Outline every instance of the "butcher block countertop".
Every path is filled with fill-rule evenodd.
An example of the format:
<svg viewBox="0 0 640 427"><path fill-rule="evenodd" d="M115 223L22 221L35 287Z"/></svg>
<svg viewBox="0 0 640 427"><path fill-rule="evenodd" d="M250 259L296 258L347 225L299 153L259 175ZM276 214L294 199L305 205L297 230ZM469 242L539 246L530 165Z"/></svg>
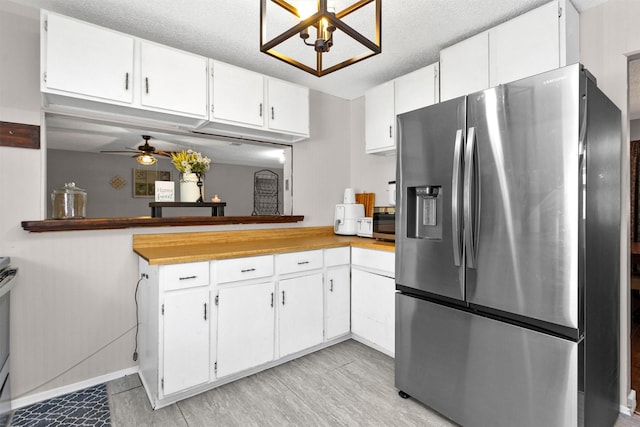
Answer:
<svg viewBox="0 0 640 427"><path fill-rule="evenodd" d="M354 236L340 236L333 233L333 227L307 227L230 231L133 235L133 251L152 265L172 264L262 255L351 246L378 250L395 251L395 243Z"/></svg>

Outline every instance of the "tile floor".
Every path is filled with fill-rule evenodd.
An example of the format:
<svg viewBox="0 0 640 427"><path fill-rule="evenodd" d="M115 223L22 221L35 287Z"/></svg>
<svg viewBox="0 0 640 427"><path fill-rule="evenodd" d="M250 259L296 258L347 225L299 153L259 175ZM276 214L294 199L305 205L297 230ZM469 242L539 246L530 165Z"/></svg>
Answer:
<svg viewBox="0 0 640 427"><path fill-rule="evenodd" d="M350 340L269 370L248 377L155 411L151 407L137 374L107 383L111 410L112 425L117 427L134 426L367 426L407 426L448 427L456 425L412 399L401 399L393 385L393 359L355 341ZM631 417L620 416L615 427L640 427L640 415Z"/></svg>

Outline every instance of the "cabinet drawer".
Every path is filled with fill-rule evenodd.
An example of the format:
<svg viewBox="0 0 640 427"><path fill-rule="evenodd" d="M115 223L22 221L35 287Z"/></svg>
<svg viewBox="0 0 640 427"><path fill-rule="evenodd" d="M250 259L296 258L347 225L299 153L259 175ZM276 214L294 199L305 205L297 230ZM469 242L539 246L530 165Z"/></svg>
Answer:
<svg viewBox="0 0 640 427"><path fill-rule="evenodd" d="M160 281L164 291L189 288L201 286L205 286L209 284L209 262L201 262L165 265L160 267Z"/></svg>
<svg viewBox="0 0 640 427"><path fill-rule="evenodd" d="M342 247L338 248L326 249L324 251L324 263L325 267L335 266L349 264L350 262L350 247Z"/></svg>
<svg viewBox="0 0 640 427"><path fill-rule="evenodd" d="M382 251L353 247L351 251L351 264L355 267L362 267L386 273L390 277L395 277L395 253L390 251Z"/></svg>
<svg viewBox="0 0 640 427"><path fill-rule="evenodd" d="M277 255L276 261L277 261L279 275L322 268L323 264L323 257L322 250L298 252Z"/></svg>
<svg viewBox="0 0 640 427"><path fill-rule="evenodd" d="M273 260L273 255L267 255L265 256L250 257L229 259L217 261L217 282L221 283L239 281L272 276L274 271Z"/></svg>

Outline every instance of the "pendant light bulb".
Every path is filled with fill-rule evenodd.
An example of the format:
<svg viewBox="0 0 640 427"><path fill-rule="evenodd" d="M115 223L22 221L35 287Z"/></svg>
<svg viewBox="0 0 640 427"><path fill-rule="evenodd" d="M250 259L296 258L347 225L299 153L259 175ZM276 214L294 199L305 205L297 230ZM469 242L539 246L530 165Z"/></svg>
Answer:
<svg viewBox="0 0 640 427"><path fill-rule="evenodd" d="M155 164L158 160L152 155L147 153L143 153L143 154L138 155L136 159L137 163L147 166Z"/></svg>

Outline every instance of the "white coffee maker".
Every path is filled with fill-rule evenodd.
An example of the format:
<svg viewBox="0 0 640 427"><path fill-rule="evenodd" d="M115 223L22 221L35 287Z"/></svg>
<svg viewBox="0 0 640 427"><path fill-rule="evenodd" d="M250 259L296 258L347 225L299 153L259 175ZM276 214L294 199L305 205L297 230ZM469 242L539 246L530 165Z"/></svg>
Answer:
<svg viewBox="0 0 640 427"><path fill-rule="evenodd" d="M334 233L341 235L357 235L357 219L364 217L364 204L355 204L355 191L351 188L346 188L344 194L343 204L337 204L335 208L334 223Z"/></svg>

